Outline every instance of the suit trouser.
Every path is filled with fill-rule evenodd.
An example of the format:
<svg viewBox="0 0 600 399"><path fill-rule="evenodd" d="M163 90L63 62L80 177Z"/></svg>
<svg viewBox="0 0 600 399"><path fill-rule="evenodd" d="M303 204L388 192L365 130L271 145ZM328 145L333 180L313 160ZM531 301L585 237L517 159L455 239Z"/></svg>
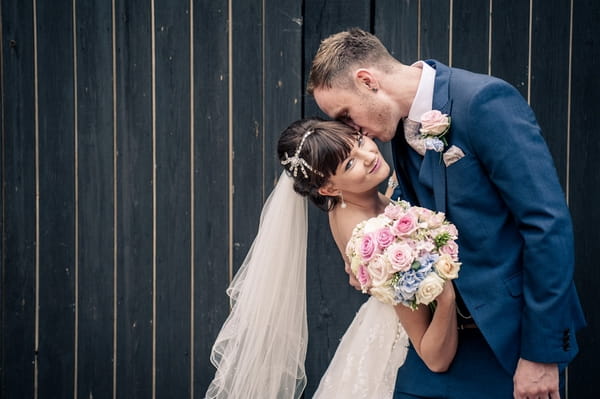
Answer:
<svg viewBox="0 0 600 399"><path fill-rule="evenodd" d="M503 369L478 329L467 329L459 332L459 344L456 356L448 371L444 373L435 373L429 370L417 354L411 344L409 348L405 364L398 370L394 399L434 398L439 399L482 399L508 399L513 398L513 375ZM564 373L561 373L561 388L564 384Z"/></svg>

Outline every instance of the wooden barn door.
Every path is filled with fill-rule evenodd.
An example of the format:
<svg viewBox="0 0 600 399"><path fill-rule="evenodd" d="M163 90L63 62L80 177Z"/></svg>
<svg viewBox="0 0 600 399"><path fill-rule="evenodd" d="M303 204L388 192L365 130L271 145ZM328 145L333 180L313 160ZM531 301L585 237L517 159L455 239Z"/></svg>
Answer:
<svg viewBox="0 0 600 399"><path fill-rule="evenodd" d="M344 0L113 0L99 1L61 0L0 1L1 213L1 284L0 398L202 398L215 371L209 361L211 345L230 308L225 290L241 263L256 233L261 208L281 171L274 152L279 132L297 118L322 114L304 90L311 60L322 38L355 25L375 33L398 59L406 63L427 58L503 78L516 86L533 107L551 149L574 219L576 235L576 280L590 325L580 335L581 352L568 371L568 398L595 397L593 362L600 356L595 336L600 330L600 319L595 311L600 277L594 256L599 247L595 232L598 221L600 146L594 131L599 124L600 82L595 73L600 66L599 7L595 0ZM310 335L305 398L311 397L346 327L365 297L348 286L341 259L328 231L326 215L312 207L309 214L308 309Z"/></svg>

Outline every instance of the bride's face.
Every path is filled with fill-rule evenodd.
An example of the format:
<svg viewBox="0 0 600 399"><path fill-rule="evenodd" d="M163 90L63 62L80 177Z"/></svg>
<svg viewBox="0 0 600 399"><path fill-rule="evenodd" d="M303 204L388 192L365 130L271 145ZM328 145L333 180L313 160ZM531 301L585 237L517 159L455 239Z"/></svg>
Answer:
<svg viewBox="0 0 600 399"><path fill-rule="evenodd" d="M390 170L389 166L381 154L375 142L368 137L361 135L357 135L350 154L336 169L336 174L329 178L330 182L338 189L346 193L350 192L359 193L369 191L376 187L389 176Z"/></svg>

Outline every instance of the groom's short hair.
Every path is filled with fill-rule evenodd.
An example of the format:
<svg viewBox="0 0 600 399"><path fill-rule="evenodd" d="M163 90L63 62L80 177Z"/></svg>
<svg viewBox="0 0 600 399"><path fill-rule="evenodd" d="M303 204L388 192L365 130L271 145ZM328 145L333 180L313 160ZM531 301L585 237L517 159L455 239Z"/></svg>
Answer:
<svg viewBox="0 0 600 399"><path fill-rule="evenodd" d="M332 35L322 41L313 60L306 89L308 94L313 95L314 90L321 87L329 88L336 86L348 88L352 80L349 75L350 71L350 66L359 67L377 66L383 68L394 59L376 36L359 28L353 28Z"/></svg>

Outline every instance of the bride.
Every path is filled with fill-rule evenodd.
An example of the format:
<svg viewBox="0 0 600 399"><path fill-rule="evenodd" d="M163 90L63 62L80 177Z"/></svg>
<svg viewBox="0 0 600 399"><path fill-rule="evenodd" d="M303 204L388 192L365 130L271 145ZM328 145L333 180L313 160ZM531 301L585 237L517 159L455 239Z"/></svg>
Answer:
<svg viewBox="0 0 600 399"><path fill-rule="evenodd" d="M389 177L390 168L371 139L339 122L311 118L294 122L281 135L278 145L278 156L285 170L263 208L258 233L241 267L227 291L233 307L214 344L210 360L218 370L206 393L207 398L246 398L275 399L300 398L306 384L304 365L308 336L306 309L307 197L319 208L328 212L332 235L345 261L345 248L355 226L362 221L382 213L390 200L378 191L379 184ZM404 305L390 306L370 298L361 308L343 337L333 358L313 398L363 398L392 399L397 370L403 364L409 342L432 371L441 372L447 369L454 358L458 340L454 289L452 284L445 284L432 315L428 307L422 305L414 311Z"/></svg>

